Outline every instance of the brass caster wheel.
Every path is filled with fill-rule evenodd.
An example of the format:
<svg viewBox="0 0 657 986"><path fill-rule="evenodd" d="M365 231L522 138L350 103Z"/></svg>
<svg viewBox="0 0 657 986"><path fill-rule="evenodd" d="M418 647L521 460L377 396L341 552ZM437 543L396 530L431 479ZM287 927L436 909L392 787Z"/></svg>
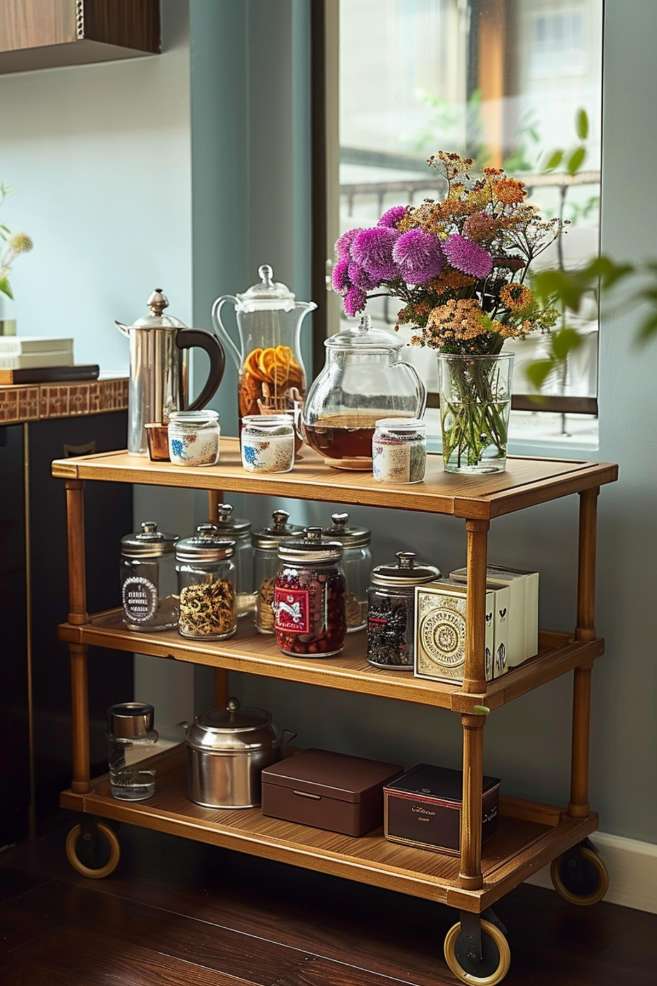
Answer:
<svg viewBox="0 0 657 986"><path fill-rule="evenodd" d="M94 834L84 830L82 824L76 824L68 833L65 845L65 850L68 861L73 868L84 877L92 879L101 879L110 875L117 868L120 858L120 847L118 839L114 831L102 822L96 822Z"/></svg>
<svg viewBox="0 0 657 986"><path fill-rule="evenodd" d="M510 948L506 937L500 928L487 920L481 919L481 956L475 952L463 934L460 921L451 927L446 935L444 943L444 956L449 969L461 982L473 986L495 986L503 980L509 971L511 958Z"/></svg>
<svg viewBox="0 0 657 986"><path fill-rule="evenodd" d="M588 841L576 846L553 861L551 865L551 877L555 890L565 901L580 906L591 906L604 898L609 886L609 876L605 865L598 853Z"/></svg>

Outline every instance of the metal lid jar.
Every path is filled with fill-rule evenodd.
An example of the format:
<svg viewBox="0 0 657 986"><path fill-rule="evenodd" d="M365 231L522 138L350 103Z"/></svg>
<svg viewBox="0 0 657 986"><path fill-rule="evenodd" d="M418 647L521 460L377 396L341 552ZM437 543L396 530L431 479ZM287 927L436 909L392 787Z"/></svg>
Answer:
<svg viewBox="0 0 657 986"><path fill-rule="evenodd" d="M324 536L340 542L343 546L343 554L342 565L346 582L346 593L345 602L346 610L347 632L353 632L364 629L367 624L367 593L372 560L370 547L371 541L371 531L365 527L349 526L349 514L345 512L336 512L331 515L332 524L323 531Z"/></svg>
<svg viewBox="0 0 657 986"><path fill-rule="evenodd" d="M124 625L130 630L146 632L176 628L178 620L174 551L177 540L177 535L161 531L156 521L144 521L138 532L127 534L121 540L120 575Z"/></svg>
<svg viewBox="0 0 657 986"><path fill-rule="evenodd" d="M368 592L367 649L369 663L374 666L395 670L412 670L414 657L413 643L414 639L415 587L432 581L440 577L440 569L426 563L416 564L416 553L408 551L396 552L397 562L375 567L371 574L371 584Z"/></svg>
<svg viewBox="0 0 657 986"><path fill-rule="evenodd" d="M139 702L128 702L112 705L107 712L107 735L110 790L113 797L119 800L140 801L150 798L155 792L156 770L146 758L152 755L159 736L154 727L154 706Z"/></svg>
<svg viewBox="0 0 657 986"><path fill-rule="evenodd" d="M253 532L255 600L255 626L258 632L265 634L273 634L275 621L272 605L274 600L274 585L278 562L278 549L283 540L289 539L301 533L303 528L289 523L289 513L284 510L274 510L272 516L272 525Z"/></svg>
<svg viewBox="0 0 657 986"><path fill-rule="evenodd" d="M283 541L279 548L279 567L275 582L274 600L275 628L278 645L283 653L295 656L329 657L339 653L343 648L346 629L345 599L345 578L340 564L344 550L340 542L323 538L320 527L307 527L303 537Z"/></svg>
<svg viewBox="0 0 657 986"><path fill-rule="evenodd" d="M226 639L236 633L236 603L234 555L236 550L234 541L220 536L217 526L212 524L204 524L197 527L194 535L179 541L176 548L176 566L180 601L178 630L181 635L192 639Z"/></svg>
<svg viewBox="0 0 657 986"><path fill-rule="evenodd" d="M254 608L255 602L253 594L253 553L251 533L251 523L248 519L235 516L232 505L227 503L219 504L216 524L221 537L228 538L235 542L236 587L237 595L237 610L238 618L244 617Z"/></svg>

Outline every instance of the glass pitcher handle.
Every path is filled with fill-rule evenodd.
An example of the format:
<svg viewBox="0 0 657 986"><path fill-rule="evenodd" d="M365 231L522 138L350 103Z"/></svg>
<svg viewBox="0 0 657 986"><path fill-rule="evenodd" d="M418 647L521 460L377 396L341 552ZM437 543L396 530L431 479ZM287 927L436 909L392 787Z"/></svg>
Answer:
<svg viewBox="0 0 657 986"><path fill-rule="evenodd" d="M221 318L221 310L226 302L232 302L234 307L238 304L236 296L226 295L216 299L212 307L211 315L214 328L217 335L224 340L239 372L241 366L243 354L234 341L227 329Z"/></svg>
<svg viewBox="0 0 657 986"><path fill-rule="evenodd" d="M412 372L416 380L421 400L421 406L416 417L421 418L425 415L427 400L427 389L418 372L414 365L410 363L404 363Z"/></svg>

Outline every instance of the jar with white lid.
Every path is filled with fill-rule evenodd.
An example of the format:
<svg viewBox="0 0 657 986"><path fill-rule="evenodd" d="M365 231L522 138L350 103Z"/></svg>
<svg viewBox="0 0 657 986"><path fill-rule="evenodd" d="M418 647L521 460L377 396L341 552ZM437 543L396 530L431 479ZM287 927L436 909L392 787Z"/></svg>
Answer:
<svg viewBox="0 0 657 986"><path fill-rule="evenodd" d="M346 582L346 591L345 600L347 632L354 632L364 629L367 624L367 596L370 573L372 567L371 540L371 531L367 528L348 525L349 517L348 512L336 512L331 515L332 525L322 530L325 537L338 541L343 545L342 565Z"/></svg>
<svg viewBox="0 0 657 986"><path fill-rule="evenodd" d="M176 465L197 466L215 465L219 461L220 447L220 432L219 417L216 411L207 409L198 411L175 411L170 414L168 426L169 450L170 461Z"/></svg>
<svg viewBox="0 0 657 986"><path fill-rule="evenodd" d="M295 455L295 433L292 414L261 415L249 415L242 419L241 434L241 455L243 468L250 472L281 473L290 471L294 467Z"/></svg>
<svg viewBox="0 0 657 986"><path fill-rule="evenodd" d="M255 627L258 632L264 634L274 634L275 617L273 607L275 578L278 567L278 549L283 540L300 535L304 529L289 522L289 514L284 510L274 510L272 516L272 525L253 532L254 559L255 607Z"/></svg>
<svg viewBox="0 0 657 986"><path fill-rule="evenodd" d="M217 525L203 524L197 527L194 535L179 541L176 547L176 564L180 601L178 630L181 636L193 639L210 640L221 640L233 636L237 629L234 555L235 542L220 536Z"/></svg>
<svg viewBox="0 0 657 986"><path fill-rule="evenodd" d="M399 418L389 418L377 420L372 442L372 472L375 480L397 484L412 484L421 482L425 479L426 463L426 422L421 419Z"/></svg>
<svg viewBox="0 0 657 986"><path fill-rule="evenodd" d="M175 628L178 622L178 602L176 592L176 579L174 549L178 539L176 535L161 531L156 521L145 521L138 532L125 535L121 540L120 575L124 625L131 630L141 632L157 631Z"/></svg>
<svg viewBox="0 0 657 986"><path fill-rule="evenodd" d="M371 574L371 583L368 595L368 614L367 653L368 661L372 666L394 670L412 671L414 662L414 635L415 587L432 581L440 577L440 572L437 567L423 563L416 563L415 552L401 551L396 553L396 563L380 565L374 568Z"/></svg>

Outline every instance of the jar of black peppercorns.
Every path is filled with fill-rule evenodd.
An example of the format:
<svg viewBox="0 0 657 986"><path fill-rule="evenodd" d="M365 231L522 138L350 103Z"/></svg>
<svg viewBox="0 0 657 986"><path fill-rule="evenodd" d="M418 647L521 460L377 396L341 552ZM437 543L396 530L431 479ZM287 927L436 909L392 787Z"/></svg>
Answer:
<svg viewBox="0 0 657 986"><path fill-rule="evenodd" d="M278 646L284 654L293 656L326 657L338 654L343 648L346 630L345 591L345 579L340 564L343 552L342 543L323 538L321 528L310 527L305 529L304 536L283 541L278 550L280 565L276 576L274 594L275 629Z"/></svg>
<svg viewBox="0 0 657 986"><path fill-rule="evenodd" d="M441 577L439 569L427 564L415 564L415 552L401 551L396 553L397 563L376 566L371 573L371 583L368 593L368 661L372 666L394 670L412 670L414 661L414 601L415 587Z"/></svg>

